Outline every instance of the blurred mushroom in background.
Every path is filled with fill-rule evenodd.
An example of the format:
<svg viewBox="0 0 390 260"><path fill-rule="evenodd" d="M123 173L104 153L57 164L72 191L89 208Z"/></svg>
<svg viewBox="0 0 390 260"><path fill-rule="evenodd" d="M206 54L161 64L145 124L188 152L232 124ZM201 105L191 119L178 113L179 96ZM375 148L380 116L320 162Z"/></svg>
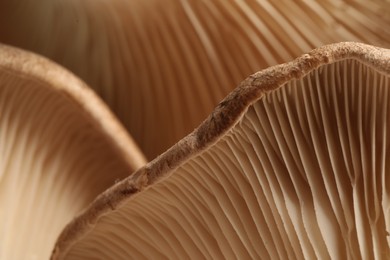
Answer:
<svg viewBox="0 0 390 260"><path fill-rule="evenodd" d="M390 2L381 0L357 1L311 0L307 1L225 0L114 0L107 1L40 0L3 0L0 4L0 42L30 50L45 56L64 66L81 78L99 94L129 131L150 161L193 130L231 90L249 75L273 65L289 61L315 48L326 44L344 41L355 41L386 48L390 48Z"/></svg>

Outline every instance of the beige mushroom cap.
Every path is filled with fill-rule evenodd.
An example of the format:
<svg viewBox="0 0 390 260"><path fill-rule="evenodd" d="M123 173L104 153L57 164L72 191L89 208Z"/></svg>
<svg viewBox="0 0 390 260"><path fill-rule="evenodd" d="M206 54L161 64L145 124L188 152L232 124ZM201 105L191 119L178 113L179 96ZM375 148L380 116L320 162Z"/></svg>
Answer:
<svg viewBox="0 0 390 260"><path fill-rule="evenodd" d="M144 164L146 160L134 142L99 98L83 83L72 74L50 61L37 55L11 47L0 45L0 227L0 259L44 259L49 257L57 237L66 224L99 194L120 179L124 178Z"/></svg>
<svg viewBox="0 0 390 260"><path fill-rule="evenodd" d="M146 166L100 195L88 209L67 226L57 242L52 259L189 259L224 259L228 258L257 259L388 259L390 255L390 137L390 51L358 43L340 43L319 48L289 63L269 68L251 76L221 102L211 115L191 134Z"/></svg>

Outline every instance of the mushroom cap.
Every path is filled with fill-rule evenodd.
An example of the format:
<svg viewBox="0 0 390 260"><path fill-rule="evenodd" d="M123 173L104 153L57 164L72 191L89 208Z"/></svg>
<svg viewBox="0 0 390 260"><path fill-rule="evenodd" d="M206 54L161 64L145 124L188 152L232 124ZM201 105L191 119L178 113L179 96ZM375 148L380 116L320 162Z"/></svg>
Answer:
<svg viewBox="0 0 390 260"><path fill-rule="evenodd" d="M153 159L193 130L211 112L215 105L246 77L255 72L280 63L286 62L321 45L344 41L355 41L390 48L390 33L388 29L390 22L390 5L388 1L379 0L361 1L335 1L331 0L309 1L223 0L200 1L196 0L113 0L109 1L41 0L37 1L25 0L2 0L0 4L0 41L27 49L46 56L67 68L84 80L102 97L130 132L148 158Z"/></svg>
<svg viewBox="0 0 390 260"><path fill-rule="evenodd" d="M66 70L43 57L12 47L0 45L0 206L0 259L44 259L49 257L57 237L66 224L99 194L117 181L127 176L146 163L145 158L131 138L100 99L82 82Z"/></svg>
<svg viewBox="0 0 390 260"><path fill-rule="evenodd" d="M205 121L193 132L147 165L103 193L79 216L65 228L58 240L52 258L57 259L145 259L230 258L253 259L388 259L390 255L390 163L390 102L390 51L358 43L340 43L319 48L289 63L272 67L252 75L222 101Z"/></svg>

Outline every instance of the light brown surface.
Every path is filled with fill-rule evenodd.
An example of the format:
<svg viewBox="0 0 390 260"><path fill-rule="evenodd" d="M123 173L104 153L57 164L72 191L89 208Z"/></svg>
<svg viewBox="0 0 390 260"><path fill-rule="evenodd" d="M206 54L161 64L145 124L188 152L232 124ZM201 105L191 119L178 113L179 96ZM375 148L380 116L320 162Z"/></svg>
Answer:
<svg viewBox="0 0 390 260"><path fill-rule="evenodd" d="M109 0L86 1L66 0L2 0L0 4L0 41L39 53L57 62L75 73L98 93L127 128L149 160L153 159L193 130L233 88L249 75L267 67L289 61L319 46L342 41L354 41L389 48L390 5L388 1L372 0L336 1L332 0L286 1L247 0L243 1L225 0Z"/></svg>
<svg viewBox="0 0 390 260"><path fill-rule="evenodd" d="M34 54L11 47L0 45L0 199L0 259L43 259L48 258L58 235L67 223L105 189L145 164L145 158L123 128L99 98L83 83L72 74L50 61Z"/></svg>
<svg viewBox="0 0 390 260"><path fill-rule="evenodd" d="M201 215L209 207L208 219L215 218L216 223L226 220L221 229L237 228L238 236L226 234L219 238L228 239L227 245L237 257L256 257L256 250L250 248L251 239L239 236L254 228L251 223L246 226L246 221L256 221L254 213L245 213L234 207L251 203L245 210L262 208L265 202L257 197L257 202L245 197L248 192L264 192L265 196L269 196L265 187L238 188L242 193L237 200L230 196L229 185L239 185L234 181L224 182L222 178L240 178L253 172L255 178L260 178L260 168L250 164L263 163L269 157L273 167L263 168L265 176L278 179L281 190L273 190L271 195L282 198L287 208L296 207L302 215L293 217L291 211L279 212L285 225L295 228L301 245L291 245L295 236L286 229L287 238L279 248L276 238L260 238L265 248L264 254L276 254L281 258L288 256L322 257L326 258L351 256L360 258L371 257L386 258L389 254L388 228L389 200L388 155L389 140L388 135L390 51L356 43L340 43L319 48L289 63L269 68L251 76L241 83L239 87L226 97L211 114L194 132L131 176L101 194L87 210L68 226L60 236L53 255L55 259L86 256L92 241L98 244L110 237L115 226L123 224L118 241L111 240L112 246L102 246L101 254L109 254L111 249L118 250L111 253L120 258L129 257L128 252L119 245L127 245L137 256L163 256L177 258L189 256L198 235L189 232L187 238L180 239L180 228L184 228L180 214L192 199L202 197L192 221L199 221ZM267 148L267 135L261 137L258 131L239 130L252 120L258 120L257 125L266 127L265 121L281 120L278 115L266 117L258 115L253 118L253 112L260 103L279 104L281 95L292 94L292 90L285 90L285 83L311 86L325 93L312 96L319 101L306 109L307 120L300 118L311 134L297 139L296 132L302 127L296 121L293 125L283 122L294 131L286 141L295 143L300 155L291 151L294 160L302 160L304 171L292 168L285 153L290 152L278 141ZM265 155L246 152L245 143L242 139L246 135L264 139L258 144L254 141L249 142L250 149L264 149ZM137 224L145 225L144 236L129 238ZM331 149L349 151L340 155L344 162L334 164L335 157ZM345 122L340 120L339 109L350 109ZM277 146L282 158L276 165L272 155ZM220 234L208 230L209 235L197 240L207 242L204 238L219 240L209 234ZM165 239L171 240L171 247L155 244ZM280 226L269 226L268 221L265 226L272 232L277 229L281 233ZM334 134L339 135L341 148L335 146ZM234 144L229 151L225 146L229 137ZM139 238L145 243L141 247L131 243ZM271 129L276 139L286 135ZM163 232L178 225L173 231L173 237ZM256 182L244 178L246 185L256 185ZM203 224L198 227L212 228L213 223ZM303 110L298 100L294 100L296 108ZM257 228L253 236L264 234ZM358 95L358 103L352 100L354 95ZM221 153L226 153L233 157L224 158ZM295 186L301 175L300 188ZM336 106L328 109L327 102ZM201 189L188 191L191 186ZM336 93L346 91L345 97ZM334 83L341 82L338 90ZM304 142L314 142L306 147ZM286 222L285 216L293 218ZM212 166L219 160L219 166ZM242 223L246 228L236 226ZM168 221L173 218L175 225ZM292 181L293 186L285 186ZM311 98L304 97L305 102ZM318 156L312 160L311 155ZM346 89L341 88L346 83Z"/></svg>

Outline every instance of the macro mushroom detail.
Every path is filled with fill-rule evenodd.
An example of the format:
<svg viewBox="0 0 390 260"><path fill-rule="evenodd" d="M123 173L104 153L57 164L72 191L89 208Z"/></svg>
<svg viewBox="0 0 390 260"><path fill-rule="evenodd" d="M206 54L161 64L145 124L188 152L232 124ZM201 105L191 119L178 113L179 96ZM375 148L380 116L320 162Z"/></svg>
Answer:
<svg viewBox="0 0 390 260"><path fill-rule="evenodd" d="M389 100L390 54L390 2L386 0L300 0L280 1L258 0L85 0L1 0L0 5L0 259L176 259L390 259Z"/></svg>
<svg viewBox="0 0 390 260"><path fill-rule="evenodd" d="M293 62L267 69L251 76L225 99L199 128L152 162L98 197L90 207L64 230L57 243L53 259L82 259L86 257L125 259L131 258L140 259L166 258L171 259L196 258L221 259L232 258L281 259L386 259L390 256L389 223L390 154L389 123L390 74L389 51L360 44L345 43L326 46L301 57ZM122 195L129 187L139 187L133 193ZM110 207L103 207L110 200Z"/></svg>

